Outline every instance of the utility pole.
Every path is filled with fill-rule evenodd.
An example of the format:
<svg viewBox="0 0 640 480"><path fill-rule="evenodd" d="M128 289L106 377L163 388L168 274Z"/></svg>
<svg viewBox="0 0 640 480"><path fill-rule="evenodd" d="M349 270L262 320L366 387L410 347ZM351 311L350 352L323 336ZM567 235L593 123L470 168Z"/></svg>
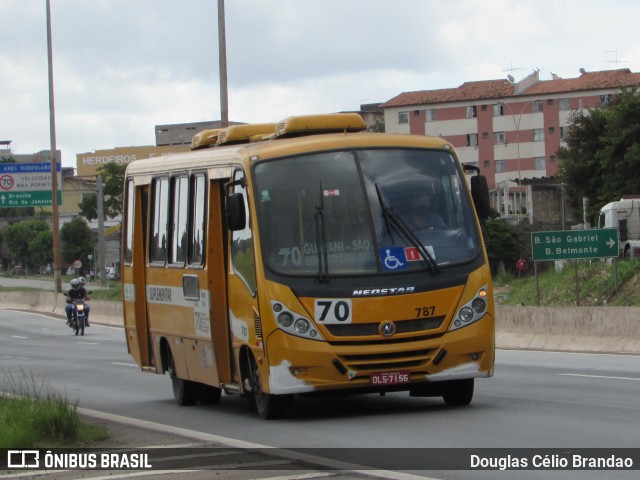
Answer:
<svg viewBox="0 0 640 480"><path fill-rule="evenodd" d="M102 175L98 174L97 177L97 205L98 227L98 268L100 272L100 282L101 286L106 287L107 283L105 263L104 223L104 197L102 179Z"/></svg>
<svg viewBox="0 0 640 480"><path fill-rule="evenodd" d="M226 39L225 23L224 0L218 0L218 25L219 47L219 64L220 86L221 128L229 127L228 104L227 79Z"/></svg>
<svg viewBox="0 0 640 480"><path fill-rule="evenodd" d="M62 293L62 288L60 249L59 209L58 202L57 156L54 97L53 80L52 51L51 17L50 8L50 0L46 0L47 39L48 55L48 73L49 95L51 160L52 210L53 261L54 281L56 293Z"/></svg>

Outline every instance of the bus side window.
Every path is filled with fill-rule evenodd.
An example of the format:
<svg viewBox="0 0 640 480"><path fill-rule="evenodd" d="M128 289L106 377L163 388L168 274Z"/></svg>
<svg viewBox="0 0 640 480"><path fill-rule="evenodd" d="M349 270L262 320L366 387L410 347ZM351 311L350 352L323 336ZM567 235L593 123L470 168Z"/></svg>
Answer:
<svg viewBox="0 0 640 480"><path fill-rule="evenodd" d="M182 175L172 178L172 191L171 200L172 204L171 213L171 232L170 263L184 265L186 259L187 243L188 195L188 179L186 175Z"/></svg>
<svg viewBox="0 0 640 480"><path fill-rule="evenodd" d="M157 178L153 180L152 209L152 220L149 251L149 257L151 262L156 264L165 263L167 250L168 230L168 208L169 194L168 187L169 183L167 178Z"/></svg>
<svg viewBox="0 0 640 480"><path fill-rule="evenodd" d="M196 174L192 176L191 209L191 226L190 230L189 263L192 265L203 265L206 240L206 179L204 174Z"/></svg>
<svg viewBox="0 0 640 480"><path fill-rule="evenodd" d="M133 180L128 180L126 185L125 218L125 231L124 254L124 258L125 264L130 265L132 261L134 225L134 207L135 189Z"/></svg>
<svg viewBox="0 0 640 480"><path fill-rule="evenodd" d="M245 228L238 230L232 232L231 253L231 259L234 271L246 284L253 294L257 287L256 282L255 261L253 241L248 202L248 193L246 187L239 185L234 186L233 193L241 193L244 199L246 218ZM234 173L234 181L240 180L244 177L244 173L239 170Z"/></svg>

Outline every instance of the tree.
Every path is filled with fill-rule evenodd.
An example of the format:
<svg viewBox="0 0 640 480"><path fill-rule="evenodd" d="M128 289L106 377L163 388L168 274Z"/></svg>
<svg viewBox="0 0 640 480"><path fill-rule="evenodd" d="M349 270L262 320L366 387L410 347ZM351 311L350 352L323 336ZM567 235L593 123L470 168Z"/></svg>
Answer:
<svg viewBox="0 0 640 480"><path fill-rule="evenodd" d="M485 243L490 264L493 274L497 273L497 267L501 261L508 269L512 269L515 265L517 258L524 253L520 250L520 246L518 230L500 218L498 212L494 210L492 217L485 222L486 234Z"/></svg>
<svg viewBox="0 0 640 480"><path fill-rule="evenodd" d="M103 183L104 205L104 213L105 217L116 218L122 216L123 206L124 178L127 164L108 163L99 168L98 173L102 175ZM90 221L98 218L97 209L97 195L86 195L79 205L80 210L80 214Z"/></svg>
<svg viewBox="0 0 640 480"><path fill-rule="evenodd" d="M61 248L61 253L63 261L68 264L76 260L81 260L84 264L88 264L88 255L92 255L95 244L95 240L91 229L83 218L78 216L63 225L60 230Z"/></svg>
<svg viewBox="0 0 640 480"><path fill-rule="evenodd" d="M53 264L53 235L52 230L48 229L43 231L38 232L35 237L29 243L28 249L30 253L30 257L35 267Z"/></svg>
<svg viewBox="0 0 640 480"><path fill-rule="evenodd" d="M572 119L572 123L566 146L559 149L557 157L561 160L558 175L566 185L566 191L573 206L579 209L583 196L589 199L590 215L596 214L602 205L630 194L640 194L640 185L637 179L640 177L640 98L635 89L619 91L604 107L590 110L587 114L575 114Z"/></svg>
<svg viewBox="0 0 640 480"><path fill-rule="evenodd" d="M44 220L32 220L30 221L24 221L5 227L3 231L7 247L11 252L15 261L25 267L30 268L35 268L49 262L49 260L39 263L46 255L52 256L52 246L49 244L47 252L40 252L38 248L44 248L42 240L38 243L30 244L43 232L47 232L51 233L49 225Z"/></svg>

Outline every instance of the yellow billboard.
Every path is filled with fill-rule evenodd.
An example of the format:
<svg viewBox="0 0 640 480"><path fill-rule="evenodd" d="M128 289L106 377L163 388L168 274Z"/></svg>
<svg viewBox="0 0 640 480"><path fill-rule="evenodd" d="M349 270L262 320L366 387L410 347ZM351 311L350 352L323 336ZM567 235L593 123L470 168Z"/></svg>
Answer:
<svg viewBox="0 0 640 480"><path fill-rule="evenodd" d="M166 155L172 153L184 152L190 149L190 145L182 145L178 146L142 146L120 147L87 153L77 154L77 176L96 176L100 167L108 163L128 164L132 161Z"/></svg>

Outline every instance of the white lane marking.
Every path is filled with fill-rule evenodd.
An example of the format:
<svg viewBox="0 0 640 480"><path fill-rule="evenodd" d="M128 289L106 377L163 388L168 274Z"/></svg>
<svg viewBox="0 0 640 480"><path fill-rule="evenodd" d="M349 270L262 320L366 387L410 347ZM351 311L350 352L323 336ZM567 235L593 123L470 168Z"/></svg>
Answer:
<svg viewBox="0 0 640 480"><path fill-rule="evenodd" d="M35 470L22 473L18 473L14 472L15 473L4 474L0 475L0 479L12 479L26 477L32 477L39 476L50 475L54 470ZM55 474L56 473L60 473L69 472L72 470L55 470Z"/></svg>
<svg viewBox="0 0 640 480"><path fill-rule="evenodd" d="M76 343L80 344L91 345L100 345L100 343L94 342L79 341Z"/></svg>
<svg viewBox="0 0 640 480"><path fill-rule="evenodd" d="M337 473L321 472L313 472L315 473L299 474L294 474L285 476L269 477L263 477L257 478L254 480L302 480L320 478L335 476L337 475Z"/></svg>
<svg viewBox="0 0 640 480"><path fill-rule="evenodd" d="M110 362L111 365L129 366L134 367L138 367L138 365L133 363L115 362Z"/></svg>
<svg viewBox="0 0 640 480"><path fill-rule="evenodd" d="M78 412L89 417L101 419L166 433L170 433L194 440L210 443L214 442L219 443L227 447L238 448L265 449L273 447L231 438L158 423L79 407ZM383 470L377 471L365 469L360 465L332 460L298 452L281 449L275 449L274 455L292 460L297 460L316 465L327 466L336 469L358 473L366 476L382 478L388 480L436 480L429 477L419 476L403 472ZM112 476L103 478L109 480L117 477ZM213 466L218 469L221 466Z"/></svg>
<svg viewBox="0 0 640 480"><path fill-rule="evenodd" d="M620 353L612 352L578 352L554 350L517 349L501 348L503 349L496 348L496 351L506 352L513 353L527 353L550 354L584 356L602 356L619 357L640 358L640 355L621 352Z"/></svg>
<svg viewBox="0 0 640 480"><path fill-rule="evenodd" d="M123 479L156 475L171 475L184 474L186 470L148 470L150 471L134 472L113 475L90 477L83 477L89 480L102 480ZM280 465L291 463L291 462L280 460L273 460L274 461L239 463L241 464L216 465L201 466L191 471L195 472L213 470L233 470L246 467L260 467Z"/></svg>
<svg viewBox="0 0 640 480"><path fill-rule="evenodd" d="M601 375L576 374L566 373L560 373L559 376L569 376L580 377L595 378L610 379L621 380L640 381L640 378L630 377L607 376Z"/></svg>
<svg viewBox="0 0 640 480"><path fill-rule="evenodd" d="M15 335L11 335L10 337L12 338L21 339L27 339L30 337Z"/></svg>

